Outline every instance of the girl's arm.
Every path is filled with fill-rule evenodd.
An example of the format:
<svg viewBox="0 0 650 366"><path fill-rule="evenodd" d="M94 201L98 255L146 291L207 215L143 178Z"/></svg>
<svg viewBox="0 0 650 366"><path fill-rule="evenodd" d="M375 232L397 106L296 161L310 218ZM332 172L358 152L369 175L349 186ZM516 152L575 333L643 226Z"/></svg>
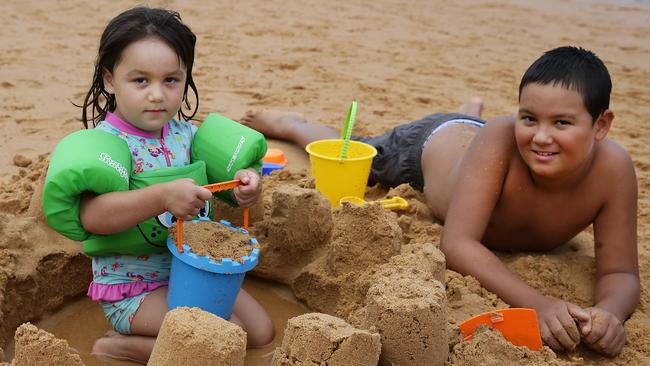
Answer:
<svg viewBox="0 0 650 366"><path fill-rule="evenodd" d="M193 180L185 178L166 183L158 184L137 190L112 192L99 195L87 193L82 196L80 210L80 219L85 230L97 234L111 234L120 232L128 229L147 219L168 211L175 216L185 220L191 220L205 204L206 200L210 199L211 193L206 189L195 184Z"/></svg>
<svg viewBox="0 0 650 366"><path fill-rule="evenodd" d="M235 175L235 178L239 178L242 184L234 189L233 193L235 198L240 206L241 207L250 207L256 202L260 195L262 190L262 182L258 173L252 168L239 170Z"/></svg>

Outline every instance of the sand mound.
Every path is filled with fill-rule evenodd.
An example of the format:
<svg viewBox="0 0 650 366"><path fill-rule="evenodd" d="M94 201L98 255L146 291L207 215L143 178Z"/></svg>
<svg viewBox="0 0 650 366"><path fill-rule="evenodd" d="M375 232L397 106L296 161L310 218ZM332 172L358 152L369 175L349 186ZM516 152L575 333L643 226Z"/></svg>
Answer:
<svg viewBox="0 0 650 366"><path fill-rule="evenodd" d="M250 237L242 232L234 231L227 227L217 222L209 221L200 221L198 222L188 222L183 225L183 242L187 244L191 249L193 253L199 256L208 256L219 264L223 258L228 258L243 263L242 257L248 256L255 246L249 244ZM169 237L176 238L177 233L177 226L174 226L169 229Z"/></svg>
<svg viewBox="0 0 650 366"><path fill-rule="evenodd" d="M246 333L238 326L215 315L196 308L179 307L167 313L165 317L148 364L152 366L174 366L181 365L202 366L215 365L234 366L243 365L246 346Z"/></svg>
<svg viewBox="0 0 650 366"><path fill-rule="evenodd" d="M445 297L444 286L437 280L428 281L411 276L398 277L394 276L384 278L371 286L367 293L366 318L364 324L366 328L375 327L381 335L382 351L380 365L443 365L447 359L448 350L447 327L447 311Z"/></svg>
<svg viewBox="0 0 650 366"><path fill-rule="evenodd" d="M47 167L49 155L49 153L40 155L34 159L31 159L19 154L15 155L13 159L14 166L19 167L18 173L10 177L0 190L0 212L7 212L19 215L25 214L30 206L36 184L41 178ZM34 195L34 198L40 201L40 195ZM32 205L35 207L41 206L39 205Z"/></svg>
<svg viewBox="0 0 650 366"><path fill-rule="evenodd" d="M264 258L253 271L253 273L262 276L290 285L301 270L303 266L313 261L330 240L333 224L330 204L324 196L313 189L307 189L288 182L288 179L302 177L283 171L266 180L270 182L265 189L264 201L268 201L270 206L267 211L270 215L255 226L253 233L261 245L261 251ZM281 187L277 182L284 182Z"/></svg>
<svg viewBox="0 0 650 366"><path fill-rule="evenodd" d="M485 326L479 326L475 332L471 341L467 342L462 342L455 346L450 356L450 364L461 366L473 366L477 365L494 366L512 365L529 366L560 366L569 365L569 363L556 358L556 356L548 347L544 347L541 351L531 351L526 347L520 346L516 346L505 340L501 334L492 328Z"/></svg>
<svg viewBox="0 0 650 366"><path fill-rule="evenodd" d="M38 328L29 323L25 323L16 330L15 337L15 357L11 365L14 366L31 366L35 365L44 366L65 366L84 365L79 355L69 347L67 341L55 338L52 334Z"/></svg>
<svg viewBox="0 0 650 366"><path fill-rule="evenodd" d="M380 338L379 334L355 328L339 318L319 313L309 313L290 319L287 324L282 346L276 349L272 362L273 366L308 365L335 365L368 366L377 365L381 349Z"/></svg>

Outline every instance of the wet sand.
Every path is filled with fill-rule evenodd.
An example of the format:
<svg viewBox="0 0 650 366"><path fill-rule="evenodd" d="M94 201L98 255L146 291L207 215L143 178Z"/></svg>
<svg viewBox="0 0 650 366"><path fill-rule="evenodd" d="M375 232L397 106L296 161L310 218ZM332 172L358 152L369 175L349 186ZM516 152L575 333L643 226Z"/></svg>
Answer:
<svg viewBox="0 0 650 366"><path fill-rule="evenodd" d="M70 345L78 351L84 363L89 366L114 366L139 365L138 363L126 361L120 361L104 357L97 357L90 354L94 341L112 328L105 319L100 306L85 296L69 301L64 308L40 321L35 323L36 326L53 334L59 338L66 339ZM270 345L257 349L248 349L246 353L245 366L266 365L270 363L275 348L279 346L283 337L287 319L300 315L309 311L304 305L300 304L288 287L249 276L245 280L243 288L258 300L268 311L273 320L276 327L276 337ZM5 354L8 359L13 358L13 345L11 344L5 349Z"/></svg>

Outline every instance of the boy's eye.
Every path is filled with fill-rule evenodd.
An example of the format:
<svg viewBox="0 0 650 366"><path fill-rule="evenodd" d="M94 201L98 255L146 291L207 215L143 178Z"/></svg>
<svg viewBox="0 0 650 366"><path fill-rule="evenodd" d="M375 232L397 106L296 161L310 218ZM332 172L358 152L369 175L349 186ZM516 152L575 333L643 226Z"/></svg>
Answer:
<svg viewBox="0 0 650 366"><path fill-rule="evenodd" d="M557 124L561 126L567 126L572 124L571 122L564 120L557 120L556 123Z"/></svg>
<svg viewBox="0 0 650 366"><path fill-rule="evenodd" d="M519 118L523 123L528 125L533 123L535 119L530 116L520 116Z"/></svg>
<svg viewBox="0 0 650 366"><path fill-rule="evenodd" d="M135 82L137 84L142 84L146 83L147 80L144 78L136 78L132 80L134 81L132 82Z"/></svg>

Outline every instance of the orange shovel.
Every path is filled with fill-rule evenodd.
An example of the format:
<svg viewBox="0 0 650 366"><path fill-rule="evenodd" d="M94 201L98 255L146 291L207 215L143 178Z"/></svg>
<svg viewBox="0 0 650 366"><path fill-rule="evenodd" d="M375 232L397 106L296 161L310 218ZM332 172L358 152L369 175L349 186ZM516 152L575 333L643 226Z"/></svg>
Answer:
<svg viewBox="0 0 650 366"><path fill-rule="evenodd" d="M206 185L202 186L207 189L213 193L219 191L231 189L236 187L240 185L241 183L240 179L234 179L234 180L211 184ZM182 236L182 228L184 219L177 219L177 248L179 253L183 253L182 244L183 243ZM248 207L243 209L244 219L244 228L248 231L248 225L249 211Z"/></svg>
<svg viewBox="0 0 650 366"><path fill-rule="evenodd" d="M505 339L518 346L525 346L534 351L542 349L542 342L536 314L535 310L527 308L509 308L484 313L473 317L465 321L459 326L460 330L463 335L465 340L470 340L476 328L480 325L484 324L493 327L503 335Z"/></svg>

